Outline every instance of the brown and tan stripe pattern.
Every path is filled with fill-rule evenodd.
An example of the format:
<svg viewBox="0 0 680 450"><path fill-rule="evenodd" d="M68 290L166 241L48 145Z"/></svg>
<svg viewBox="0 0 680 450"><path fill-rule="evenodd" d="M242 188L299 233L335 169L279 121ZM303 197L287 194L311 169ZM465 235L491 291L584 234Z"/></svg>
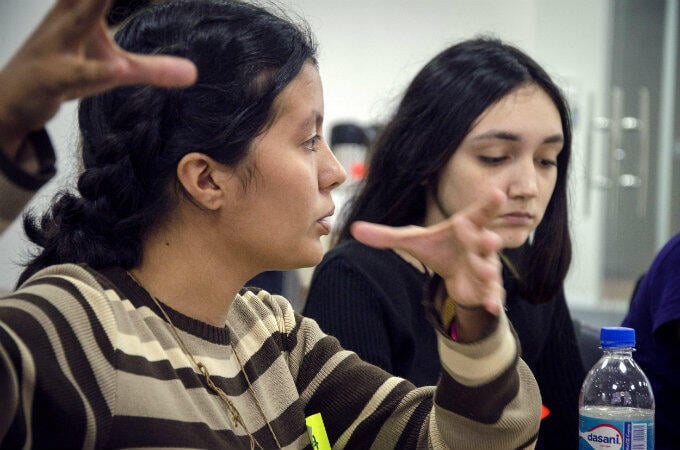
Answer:
<svg viewBox="0 0 680 450"><path fill-rule="evenodd" d="M360 360L354 353L343 350L335 339L322 333L314 321L298 316L284 298L247 291L236 297L225 328L217 328L197 321L165 307L191 352L209 368L213 378L235 404L249 430L266 449L276 446L267 422L285 448L310 448L304 418L320 411L334 448L519 448L533 443L538 427L540 399L533 377L518 356L517 342L505 319L484 342L470 346L455 344L441 336L442 363L446 369L438 387L418 388ZM67 265L48 268L32 278L18 291L0 301L0 430L0 448L56 446L74 448L114 447L249 448L249 439L242 427L233 427L224 405L210 392L177 343L152 300L119 269L95 272L83 266ZM251 390L232 350L236 350L252 385ZM263 406L264 418L256 404Z"/></svg>

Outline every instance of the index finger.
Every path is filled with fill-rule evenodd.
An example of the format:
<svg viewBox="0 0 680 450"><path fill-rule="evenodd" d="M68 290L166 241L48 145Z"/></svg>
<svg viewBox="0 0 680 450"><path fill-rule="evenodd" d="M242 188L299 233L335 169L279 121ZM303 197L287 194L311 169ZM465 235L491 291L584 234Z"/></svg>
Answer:
<svg viewBox="0 0 680 450"><path fill-rule="evenodd" d="M424 228L415 226L395 227L361 221L358 221L351 224L350 228L352 236L360 242L376 248L399 248L404 240L414 236L421 235Z"/></svg>
<svg viewBox="0 0 680 450"><path fill-rule="evenodd" d="M172 87L189 86L196 82L197 76L197 69L193 62L185 58L165 55L147 55L135 54L124 52L123 55L128 63L127 70L120 74L120 79L119 84L149 84L157 86Z"/></svg>

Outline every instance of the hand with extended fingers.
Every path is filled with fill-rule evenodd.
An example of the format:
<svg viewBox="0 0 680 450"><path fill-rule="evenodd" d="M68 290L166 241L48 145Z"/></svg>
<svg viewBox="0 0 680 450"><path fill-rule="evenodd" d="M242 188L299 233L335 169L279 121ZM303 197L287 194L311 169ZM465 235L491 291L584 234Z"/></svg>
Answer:
<svg viewBox="0 0 680 450"><path fill-rule="evenodd" d="M126 52L115 44L108 32L104 20L110 1L102 0L59 0L0 73L0 146L11 159L15 155L21 141L28 132L41 128L58 110L63 101L95 94L117 86L136 84L149 84L161 86L183 86L193 84L197 75L195 66L190 61L177 57L139 55Z"/></svg>
<svg viewBox="0 0 680 450"><path fill-rule="evenodd" d="M364 244L380 248L390 248L404 251L416 258L443 278L448 295L460 306L457 310L457 320L458 334L469 341L475 340L483 334L483 329L500 311L503 306L505 295L502 282L501 263L498 254L502 246L502 240L497 234L485 228L495 217L506 198L502 192L496 190L485 200L471 205L444 221L428 227L409 226L405 227L392 227L362 222L357 222L352 225L352 233L355 238Z"/></svg>

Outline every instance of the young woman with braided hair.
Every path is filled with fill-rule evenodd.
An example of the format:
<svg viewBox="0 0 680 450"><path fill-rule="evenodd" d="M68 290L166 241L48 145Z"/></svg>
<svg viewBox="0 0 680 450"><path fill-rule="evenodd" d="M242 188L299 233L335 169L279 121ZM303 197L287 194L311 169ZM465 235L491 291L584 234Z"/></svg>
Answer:
<svg viewBox="0 0 680 450"><path fill-rule="evenodd" d="M16 291L0 301L0 447L106 447L265 448L322 448L324 436L336 448L525 448L535 443L540 413L540 395L505 316L497 250L501 239L485 227L506 198L496 191L448 220L432 227L403 229L356 223L353 235L367 244L401 249L426 262L437 274L430 295L431 321L439 333L442 373L438 386L419 388L361 360L319 329L315 322L296 314L286 300L263 291L242 290L243 283L261 271L314 265L322 258L321 236L329 233L328 217L334 213L331 192L346 176L321 135L324 105L314 46L307 31L287 19L245 2L196 0L164 3L135 14L116 35L117 44L129 51L152 54L161 52L190 59L199 70L196 84L183 90L135 86L122 88L81 101L79 114L84 168L75 191L63 193L44 216L26 219L27 234L42 249L29 264ZM454 316L442 314L452 305L451 297L462 307Z"/></svg>

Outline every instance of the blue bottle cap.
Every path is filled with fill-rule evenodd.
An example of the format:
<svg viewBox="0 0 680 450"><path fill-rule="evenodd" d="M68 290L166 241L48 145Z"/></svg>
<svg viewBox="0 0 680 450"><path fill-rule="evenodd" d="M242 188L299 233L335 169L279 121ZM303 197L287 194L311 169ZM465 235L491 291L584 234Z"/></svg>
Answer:
<svg viewBox="0 0 680 450"><path fill-rule="evenodd" d="M601 348L622 347L635 347L635 329L624 327L602 327L600 333Z"/></svg>

